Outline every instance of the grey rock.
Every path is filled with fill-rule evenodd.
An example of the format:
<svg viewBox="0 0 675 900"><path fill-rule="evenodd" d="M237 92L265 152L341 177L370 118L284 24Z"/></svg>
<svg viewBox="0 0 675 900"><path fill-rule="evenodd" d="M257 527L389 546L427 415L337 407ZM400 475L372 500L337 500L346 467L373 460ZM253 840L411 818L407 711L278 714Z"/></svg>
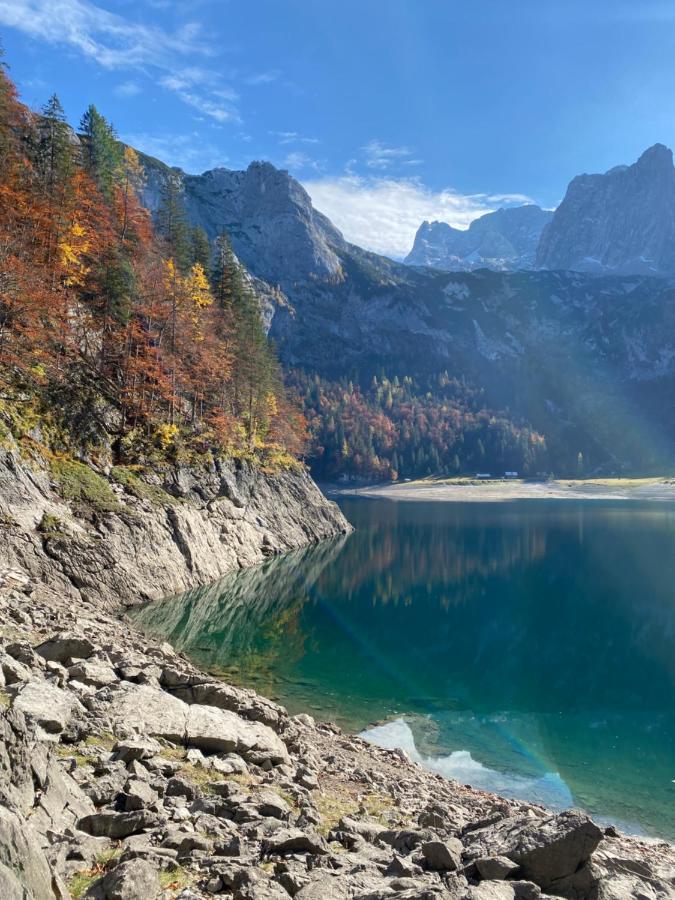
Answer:
<svg viewBox="0 0 675 900"><path fill-rule="evenodd" d="M94 836L103 836L115 839L121 839L137 833L146 829L155 827L161 822L157 815L146 810L118 813L111 811L102 811L85 816L78 821L77 827L84 832Z"/></svg>
<svg viewBox="0 0 675 900"><path fill-rule="evenodd" d="M15 695L14 704L26 717L31 722L38 726L46 735L53 738L65 729L76 712L84 711L78 700L72 694L45 681L33 680L24 684Z"/></svg>
<svg viewBox="0 0 675 900"><path fill-rule="evenodd" d="M105 900L154 900L160 894L160 884L157 871L150 863L142 859L135 859L130 861L120 863L104 877L101 886Z"/></svg>
<svg viewBox="0 0 675 900"><path fill-rule="evenodd" d="M80 635L61 633L36 647L36 652L46 660L53 661L64 664L73 659L87 659L93 654L95 647L88 639Z"/></svg>
<svg viewBox="0 0 675 900"><path fill-rule="evenodd" d="M325 840L315 833L294 828L279 830L263 842L264 851L268 854L276 854L280 855L294 853L325 854L328 852Z"/></svg>
<svg viewBox="0 0 675 900"><path fill-rule="evenodd" d="M97 661L84 661L76 664L68 668L68 675L86 685L97 687L102 687L113 683L118 680L114 669L108 663Z"/></svg>
<svg viewBox="0 0 675 900"><path fill-rule="evenodd" d="M282 820L288 820L291 813L291 809L287 802L274 790L264 790L255 796L254 803L260 814L265 817L271 817Z"/></svg>
<svg viewBox="0 0 675 900"><path fill-rule="evenodd" d="M40 900L52 897L52 874L36 835L30 826L17 815L0 806L0 886L3 891L0 895L5 900Z"/></svg>
<svg viewBox="0 0 675 900"><path fill-rule="evenodd" d="M134 739L119 741L114 745L113 750L114 758L119 759L128 764L129 763L136 760L146 760L161 753L162 746L154 739L147 737L140 737Z"/></svg>
<svg viewBox="0 0 675 900"><path fill-rule="evenodd" d="M505 879L514 874L519 869L518 865L508 858L504 856L495 856L493 857L482 857L475 860L474 863L481 879L492 880L496 880Z"/></svg>
<svg viewBox="0 0 675 900"><path fill-rule="evenodd" d="M139 779L130 779L126 784L124 790L125 795L124 804L124 808L126 812L134 811L150 807L157 803L158 799L158 795L156 791L152 789L146 781Z"/></svg>
<svg viewBox="0 0 675 900"><path fill-rule="evenodd" d="M454 871L460 867L461 863L463 847L460 841L453 838L444 841L436 840L424 842L421 846L421 852L428 867L433 870L438 871Z"/></svg>

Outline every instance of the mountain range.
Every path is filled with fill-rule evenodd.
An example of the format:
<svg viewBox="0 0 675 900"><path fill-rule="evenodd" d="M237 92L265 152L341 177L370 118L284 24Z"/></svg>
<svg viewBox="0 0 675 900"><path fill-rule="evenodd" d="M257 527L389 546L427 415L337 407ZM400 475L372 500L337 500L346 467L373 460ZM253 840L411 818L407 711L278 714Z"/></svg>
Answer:
<svg viewBox="0 0 675 900"><path fill-rule="evenodd" d="M473 221L467 230L456 229L444 222L423 222L416 235L413 248L405 260L407 264L437 268L451 271L487 268L502 271L531 268L534 264L540 238L543 230L554 214L535 205L525 205L520 207L504 208L482 216Z"/></svg>
<svg viewBox="0 0 675 900"><path fill-rule="evenodd" d="M618 166L603 174L579 175L572 180L562 202L553 213L532 205L501 209L478 218L464 232L441 222L423 222L405 263L453 271L486 268L501 271L533 268L585 272L593 274L675 275L675 170L671 151L660 143L644 152L632 166Z"/></svg>
<svg viewBox="0 0 675 900"><path fill-rule="evenodd" d="M323 214L315 210L305 189L287 173L267 163L252 163L246 171L214 170L198 176L181 175L188 215L213 238L225 227L240 260L275 299L268 311L269 329L284 366L329 379L347 378L364 385L379 373L427 378L443 371L480 391L487 408L505 410L514 420L528 422L546 438L551 466L570 473L581 454L595 470L645 470L673 463L673 416L663 414L671 406L675 379L675 283L652 275L672 272L675 262L670 238L675 202L667 193L675 179L670 152L658 146L646 152L635 165L573 180L561 206L553 216L535 207L503 211L482 218L468 230L479 254L492 252L499 228L509 232L508 245L540 268L518 271L444 272L440 269L400 264L350 244ZM144 157L148 179L144 201L156 210L162 182L170 170L159 161ZM544 226L535 261L530 235ZM646 273L638 270L644 259L652 260ZM588 257L602 261L600 266L586 266Z"/></svg>

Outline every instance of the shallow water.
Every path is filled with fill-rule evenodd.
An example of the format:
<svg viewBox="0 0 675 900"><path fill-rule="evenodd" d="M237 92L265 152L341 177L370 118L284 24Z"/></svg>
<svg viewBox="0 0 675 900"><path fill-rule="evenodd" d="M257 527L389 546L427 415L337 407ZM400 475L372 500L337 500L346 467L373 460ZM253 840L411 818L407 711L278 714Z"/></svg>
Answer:
<svg viewBox="0 0 675 900"><path fill-rule="evenodd" d="M385 500L345 499L340 503L357 530L353 535L283 557L182 596L146 606L135 614L139 625L167 638L201 665L282 701L292 712L308 711L356 730L387 746L402 746L429 767L473 785L559 807L576 806L632 830L675 839L675 505L660 503L581 501L518 501L498 504L398 503Z"/></svg>

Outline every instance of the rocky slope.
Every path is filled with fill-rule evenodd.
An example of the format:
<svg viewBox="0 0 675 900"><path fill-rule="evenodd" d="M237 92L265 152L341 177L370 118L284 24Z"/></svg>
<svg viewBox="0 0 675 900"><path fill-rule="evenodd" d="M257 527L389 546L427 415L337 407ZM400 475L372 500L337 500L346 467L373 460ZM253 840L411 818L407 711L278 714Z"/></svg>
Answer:
<svg viewBox="0 0 675 900"><path fill-rule="evenodd" d="M423 222L416 234L412 250L405 260L406 264L436 268L451 271L459 271L486 268L502 271L528 269L533 266L542 230L551 220L553 213L534 205L526 205L521 207L501 209L478 218L465 230L456 229L443 222Z"/></svg>
<svg viewBox="0 0 675 900"><path fill-rule="evenodd" d="M573 270L594 273L672 275L675 271L675 170L671 151L660 143L645 151L634 165L615 167L605 174L581 175L573 179L561 204L544 232L537 252L536 265L541 268Z"/></svg>
<svg viewBox="0 0 675 900"><path fill-rule="evenodd" d="M68 597L32 583L24 572L4 570L0 574L0 891L3 900L64 900L69 897L96 900L197 900L219 894L238 900L390 900L533 900L555 895L576 900L666 900L675 896L675 849L666 843L640 841L597 826L581 812L550 813L539 807L479 792L424 771L401 752L378 749L304 715L290 718L284 709L250 691L234 688L201 674L169 646L144 639L92 598L75 605Z"/></svg>
<svg viewBox="0 0 675 900"><path fill-rule="evenodd" d="M350 527L335 504L327 501L306 472L300 468L266 473L241 463L213 461L207 468L169 467L142 478L130 470L114 469L108 477L76 462L50 470L39 453L28 456L14 444L0 449L0 564L20 567L38 581L44 582L75 598L97 597L114 605L122 596L126 602L164 597L215 580L235 568L254 564L271 555L345 532Z"/></svg>

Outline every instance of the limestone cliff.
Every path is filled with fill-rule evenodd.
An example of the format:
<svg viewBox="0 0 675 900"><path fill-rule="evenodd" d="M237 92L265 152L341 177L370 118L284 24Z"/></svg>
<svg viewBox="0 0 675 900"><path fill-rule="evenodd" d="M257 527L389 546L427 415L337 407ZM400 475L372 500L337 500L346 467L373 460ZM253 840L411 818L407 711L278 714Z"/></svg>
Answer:
<svg viewBox="0 0 675 900"><path fill-rule="evenodd" d="M345 532L350 527L336 505L327 500L303 468L266 472L248 465L216 460L200 469L172 466L141 480L130 471L108 478L92 471L87 477L99 485L100 500L66 499L40 455L28 458L13 446L0 450L0 565L23 568L34 579L74 596L99 598L113 605L121 600L126 603L171 595L216 580L232 569L261 562L266 557ZM75 475L87 469L75 462Z"/></svg>

